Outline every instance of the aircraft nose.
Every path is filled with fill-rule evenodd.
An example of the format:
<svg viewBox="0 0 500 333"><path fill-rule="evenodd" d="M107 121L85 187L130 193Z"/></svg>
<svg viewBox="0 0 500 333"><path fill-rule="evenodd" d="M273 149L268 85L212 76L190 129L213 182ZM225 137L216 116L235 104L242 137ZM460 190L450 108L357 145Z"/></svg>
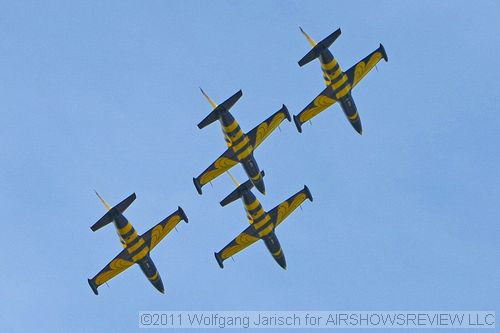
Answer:
<svg viewBox="0 0 500 333"><path fill-rule="evenodd" d="M165 290L161 279L157 279L159 280L157 281L153 284L156 289L163 294L165 293Z"/></svg>
<svg viewBox="0 0 500 333"><path fill-rule="evenodd" d="M361 135L362 135L362 131L363 132L361 123L359 120L353 123L352 124L353 128Z"/></svg>
<svg viewBox="0 0 500 333"><path fill-rule="evenodd" d="M256 188L257 188L259 192L265 195L265 186L263 180L259 180L256 184L254 184Z"/></svg>
<svg viewBox="0 0 500 333"><path fill-rule="evenodd" d="M287 266L286 261L284 256L283 255L279 257L275 257L275 258L277 262L280 266L281 267L286 270L287 268Z"/></svg>

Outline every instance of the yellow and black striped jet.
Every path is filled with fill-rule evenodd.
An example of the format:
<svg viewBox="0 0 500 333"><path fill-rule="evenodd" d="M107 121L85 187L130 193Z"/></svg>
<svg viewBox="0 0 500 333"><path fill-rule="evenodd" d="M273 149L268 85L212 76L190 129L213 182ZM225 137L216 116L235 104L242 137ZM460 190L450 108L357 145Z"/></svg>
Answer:
<svg viewBox="0 0 500 333"><path fill-rule="evenodd" d="M282 223L296 208L300 206L305 199L313 200L312 196L307 186L297 193L268 212L265 211L259 201L251 191L253 185L250 179L241 185L230 175L237 188L219 203L224 206L242 197L242 199L248 220L250 225L224 248L220 251L215 253L215 257L220 267L223 268L223 261L234 255L260 239L262 239L270 253L279 265L286 270L286 262L282 248L275 233L276 227ZM264 171L262 171L260 176L264 176Z"/></svg>
<svg viewBox="0 0 500 333"><path fill-rule="evenodd" d="M159 292L164 293L164 287L160 276L150 256L151 251L182 219L187 223L188 219L181 207L175 212L156 225L141 236L140 237L131 224L125 217L123 213L137 197L134 193L112 208L106 202L96 191L97 195L108 211L104 216L91 227L91 231L96 231L111 222L114 222L119 237L124 249L92 279L88 279L89 284L95 294L98 294L97 288L128 268L137 263L148 279Z"/></svg>
<svg viewBox="0 0 500 333"><path fill-rule="evenodd" d="M240 162L249 178L261 193L265 194L265 188L263 180L260 174L259 168L253 154L255 150L280 124L285 119L291 122L291 117L285 105L278 111L249 132L245 134L229 111L242 95L241 90L219 105L218 105L200 88L201 91L213 108L212 112L197 125L201 129L214 122L219 119L228 148L219 158L197 177L192 179L199 194L202 194L202 186L210 182Z"/></svg>
<svg viewBox="0 0 500 333"><path fill-rule="evenodd" d="M302 124L306 122L324 110L338 101L343 111L351 124L358 133L362 135L362 128L360 118L355 104L351 94L352 90L363 78L382 58L387 62L388 58L384 48L381 43L378 48L356 64L344 73L328 48L341 34L340 28L317 44L305 31L299 28L313 47L298 63L300 67L319 57L324 80L327 87L308 105L297 115L294 115L294 121L299 132L302 132Z"/></svg>

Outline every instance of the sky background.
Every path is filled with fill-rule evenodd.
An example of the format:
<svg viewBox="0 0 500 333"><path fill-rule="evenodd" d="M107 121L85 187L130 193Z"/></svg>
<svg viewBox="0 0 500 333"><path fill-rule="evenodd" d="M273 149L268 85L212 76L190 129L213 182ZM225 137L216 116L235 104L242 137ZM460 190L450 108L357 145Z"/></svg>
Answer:
<svg viewBox="0 0 500 333"><path fill-rule="evenodd" d="M3 331L137 331L139 310L500 310L499 202L500 192L499 149L500 3L496 1L307 1L0 1L0 185L2 240L0 275L0 320ZM317 60L300 69L296 62L311 48L298 29L300 24L317 42L341 26L343 35L330 47L344 71L383 43L389 58L366 76L353 92L364 129L363 137L354 132L337 104L318 116L299 135L293 123L283 123L254 154L265 175L267 195L256 194L267 211L308 184L315 201L296 211L276 230L289 266L285 272L273 260L262 242L255 244L219 268L213 255L248 225L240 201L223 208L217 203L234 188L228 176L221 176L199 196L191 181L226 149L218 123L201 130L195 126L212 109L198 90L199 85L218 103L242 88L244 95L231 111L246 132L284 105L296 115L325 87ZM96 189L113 205L135 191L138 198L125 214L141 234L182 205L189 218L189 224L181 224L151 253L167 290L165 295L156 292L136 265L98 289L101 295L95 296L86 282L122 249L112 226L94 233L88 228L106 212L92 191ZM246 176L239 165L232 172L242 182Z"/></svg>

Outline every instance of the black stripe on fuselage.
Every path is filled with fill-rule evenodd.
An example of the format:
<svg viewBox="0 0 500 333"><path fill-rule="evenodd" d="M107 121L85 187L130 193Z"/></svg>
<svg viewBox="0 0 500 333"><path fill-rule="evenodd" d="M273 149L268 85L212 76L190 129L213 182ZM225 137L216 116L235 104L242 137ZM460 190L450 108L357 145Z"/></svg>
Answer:
<svg viewBox="0 0 500 333"><path fill-rule="evenodd" d="M135 246L133 245L137 245L135 244L141 240L139 239L143 239L139 236L136 237L136 238L129 243L127 243L127 247L129 248ZM134 255L135 253L136 252L138 251L134 251ZM123 239L126 241L127 241L127 239ZM142 246L138 247L141 248L142 248Z"/></svg>
<svg viewBox="0 0 500 333"><path fill-rule="evenodd" d="M230 138L236 136L239 132L240 130L241 132L241 127L240 129L239 124L235 129L228 133L227 131L226 133Z"/></svg>
<svg viewBox="0 0 500 333"><path fill-rule="evenodd" d="M127 240L134 234L135 230L133 227L126 233L127 234L122 235L122 238L125 240Z"/></svg>
<svg viewBox="0 0 500 333"><path fill-rule="evenodd" d="M119 213L115 215L114 220L114 221L116 228L121 229L122 229L129 224L129 221L120 213Z"/></svg>
<svg viewBox="0 0 500 333"><path fill-rule="evenodd" d="M246 135L244 134L242 135L237 139L233 142L232 143L233 146L238 146L236 145L240 144L244 139L245 141ZM230 137L231 139L233 138L231 137Z"/></svg>
<svg viewBox="0 0 500 333"><path fill-rule="evenodd" d="M249 214L253 216L254 215L262 209L262 204L261 206L260 201L258 205L255 209L253 209L248 211Z"/></svg>

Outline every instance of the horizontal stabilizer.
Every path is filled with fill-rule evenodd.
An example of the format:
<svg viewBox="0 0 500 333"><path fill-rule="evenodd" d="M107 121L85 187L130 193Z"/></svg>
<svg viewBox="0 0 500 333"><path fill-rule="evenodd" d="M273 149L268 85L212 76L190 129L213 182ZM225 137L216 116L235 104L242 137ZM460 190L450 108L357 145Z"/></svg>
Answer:
<svg viewBox="0 0 500 333"><path fill-rule="evenodd" d="M114 207L109 210L104 216L91 227L91 230L95 232L96 231L113 221L116 215L121 214L125 211L136 198L136 194L134 193L128 197Z"/></svg>
<svg viewBox="0 0 500 333"><path fill-rule="evenodd" d="M232 192L220 202L220 205L224 207L225 206L230 203L242 197L243 193L252 189L254 185L252 181L250 179L240 185ZM263 178L265 174L264 171L261 171L261 175Z"/></svg>
<svg viewBox="0 0 500 333"><path fill-rule="evenodd" d="M205 127L219 119L221 112L228 111L229 111L239 99L242 95L242 91L240 89L239 91L222 103L217 106L213 111L198 124L198 128L201 129Z"/></svg>
<svg viewBox="0 0 500 333"><path fill-rule="evenodd" d="M339 28L334 32L318 43L301 59L298 63L301 67L315 59L319 57L322 51L329 48L333 43L341 34L341 29Z"/></svg>

